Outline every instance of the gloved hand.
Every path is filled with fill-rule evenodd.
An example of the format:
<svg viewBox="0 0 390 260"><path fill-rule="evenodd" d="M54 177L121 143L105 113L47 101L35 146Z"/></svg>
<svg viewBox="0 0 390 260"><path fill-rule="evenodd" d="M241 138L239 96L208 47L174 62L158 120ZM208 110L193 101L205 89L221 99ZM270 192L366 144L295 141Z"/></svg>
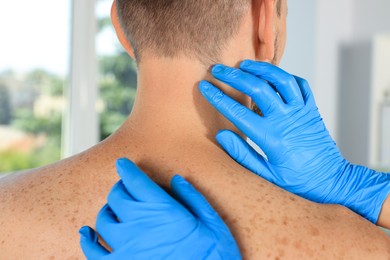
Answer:
<svg viewBox="0 0 390 260"><path fill-rule="evenodd" d="M119 159L116 164L118 173L122 179L113 188L108 197L108 204L103 207L97 216L96 227L99 234L111 248L112 252L104 248L98 241L97 233L90 227L82 227L79 232L81 236L80 243L84 253L88 259L200 259L242 259L237 245L227 226L201 194L183 178L177 175L172 178L171 185L172 191L177 200L173 198L155 183L133 163L126 159Z"/></svg>
<svg viewBox="0 0 390 260"><path fill-rule="evenodd" d="M231 157L248 169L278 186L312 201L320 203L339 204L344 205L376 224L384 201L390 192L390 179L388 174L379 173L364 167L350 164L341 154L326 128L320 115L308 83L303 79L291 75L277 67L267 63L248 61L242 62L239 69L219 65L213 66L212 73L215 78L250 96L260 109L264 116L260 116L235 101L207 82L203 81L199 86L201 92L210 103L248 137L261 148L267 157L263 158L240 137L231 131L221 131L217 136L217 140Z"/></svg>

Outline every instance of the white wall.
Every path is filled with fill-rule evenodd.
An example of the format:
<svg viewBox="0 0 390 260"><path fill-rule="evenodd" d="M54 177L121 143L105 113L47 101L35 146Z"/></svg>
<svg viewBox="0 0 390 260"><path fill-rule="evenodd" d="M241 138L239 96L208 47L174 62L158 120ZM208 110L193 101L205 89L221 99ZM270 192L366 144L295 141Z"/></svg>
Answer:
<svg viewBox="0 0 390 260"><path fill-rule="evenodd" d="M388 32L390 31L390 0L353 0L353 14L354 12L353 23L354 26L353 31L353 35L355 39L368 39L372 37L377 33Z"/></svg>
<svg viewBox="0 0 390 260"><path fill-rule="evenodd" d="M315 94L317 104L327 126L335 140L342 142L346 140L338 140L340 135L345 138L345 133L356 131L356 127L369 122L358 122L354 125L338 123L344 119L338 116L348 117L348 112L352 114L353 110L342 113L338 104L346 105L339 98L344 92L340 88L341 83L351 82L340 74L344 66L354 66L358 60L351 57L355 55L362 56L360 61L370 59L370 54L359 53L358 48L368 48L375 35L385 32L390 32L390 0L384 0L295 0L289 1L288 38L286 52L281 66L290 72L308 79ZM360 145L354 141L358 136L351 138L341 150L346 152L350 160L368 164L368 153L360 151L367 148L368 144ZM351 77L357 74L366 82L372 82L370 65L359 67L355 65L354 70L349 71ZM364 85L360 86L359 98L364 98ZM362 129L360 136L368 131ZM354 102L353 97L347 102Z"/></svg>
<svg viewBox="0 0 390 260"><path fill-rule="evenodd" d="M292 73L296 74L307 79L311 85L316 97L317 104L329 130L334 138L337 139L337 92L338 70L338 48L341 42L349 39L352 32L352 21L351 2L354 0L345 0L341 1L333 0L295 0L289 2L288 31L288 41L284 59L281 66Z"/></svg>
<svg viewBox="0 0 390 260"><path fill-rule="evenodd" d="M316 47L316 36L317 28L315 21L316 19L317 1L309 0L295 0L290 2L289 7L287 21L287 43L285 52L282 61L281 66L289 72L304 78L311 82L313 86L311 87L315 88L315 67L314 67L316 55L315 51Z"/></svg>
<svg viewBox="0 0 390 260"><path fill-rule="evenodd" d="M382 119L384 110L385 102L387 107L389 107L390 79L390 33L376 36L372 44L373 53L372 54L371 91L370 99L371 105L369 110L370 116L368 120L370 126L369 137L370 135L369 163L372 165L376 165L382 168L390 168L390 142L390 129L383 128L385 125L390 126L390 121L389 114L385 115L388 117Z"/></svg>

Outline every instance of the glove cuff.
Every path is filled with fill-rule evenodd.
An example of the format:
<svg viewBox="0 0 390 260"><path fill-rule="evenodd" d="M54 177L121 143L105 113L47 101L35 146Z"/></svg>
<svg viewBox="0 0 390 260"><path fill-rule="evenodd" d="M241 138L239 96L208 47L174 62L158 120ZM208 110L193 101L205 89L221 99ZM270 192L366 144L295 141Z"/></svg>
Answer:
<svg viewBox="0 0 390 260"><path fill-rule="evenodd" d="M350 164L346 169L347 172L344 172L345 181L344 190L351 191L343 196L346 200L342 204L365 218L376 225L384 202L390 193L390 174L378 172L375 171L363 166Z"/></svg>

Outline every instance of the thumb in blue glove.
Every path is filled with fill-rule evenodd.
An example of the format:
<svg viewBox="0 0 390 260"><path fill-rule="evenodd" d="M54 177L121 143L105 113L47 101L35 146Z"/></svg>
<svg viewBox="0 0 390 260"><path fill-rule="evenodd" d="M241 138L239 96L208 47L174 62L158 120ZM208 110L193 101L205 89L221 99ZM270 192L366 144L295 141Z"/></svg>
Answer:
<svg viewBox="0 0 390 260"><path fill-rule="evenodd" d="M174 176L171 181L172 192L176 199L172 197L156 184L133 163L126 159L119 159L117 163L117 169L122 180L115 185L108 196L108 204L103 207L97 216L96 227L98 232L105 242L110 246L112 250L108 250L99 243L97 235L91 227L82 227L79 232L81 236L80 243L84 253L88 259L234 259L242 259L237 245L227 226L203 196L189 183L179 175Z"/></svg>

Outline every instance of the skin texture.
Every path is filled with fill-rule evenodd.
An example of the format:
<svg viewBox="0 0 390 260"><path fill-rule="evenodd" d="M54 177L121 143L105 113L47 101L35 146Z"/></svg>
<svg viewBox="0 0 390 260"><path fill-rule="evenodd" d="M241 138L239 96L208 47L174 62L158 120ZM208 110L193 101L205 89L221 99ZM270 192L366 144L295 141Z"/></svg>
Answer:
<svg viewBox="0 0 390 260"><path fill-rule="evenodd" d="M197 88L200 79L210 80L227 94L249 107L250 99L212 79L202 64L185 57L174 59L156 59L151 55L145 55L139 67L137 99L132 114L120 129L105 141L83 153L49 166L5 178L0 183L0 259L83 259L79 243L78 229L84 225L94 226L96 214L105 203L108 192L118 179L115 169L116 158L126 157L132 160L155 181L164 187L168 187L172 176L179 173L194 185L209 201L229 226L238 243L244 259L280 258L297 259L305 258L316 259L390 259L390 239L376 227L352 212L340 206L315 204L284 191L253 174L231 160L215 142L215 135L219 129L237 130L203 99ZM274 0L254 0L253 10L244 17L239 33L230 43L222 59L223 63L233 66L243 59L253 59L278 62L284 49L286 4L283 0L283 18L277 18ZM278 34L279 48L275 51L276 34Z"/></svg>
<svg viewBox="0 0 390 260"><path fill-rule="evenodd" d="M378 225L388 229L390 229L390 197L387 197L387 198L384 203L382 207L381 214L380 212L379 218L377 224Z"/></svg>

